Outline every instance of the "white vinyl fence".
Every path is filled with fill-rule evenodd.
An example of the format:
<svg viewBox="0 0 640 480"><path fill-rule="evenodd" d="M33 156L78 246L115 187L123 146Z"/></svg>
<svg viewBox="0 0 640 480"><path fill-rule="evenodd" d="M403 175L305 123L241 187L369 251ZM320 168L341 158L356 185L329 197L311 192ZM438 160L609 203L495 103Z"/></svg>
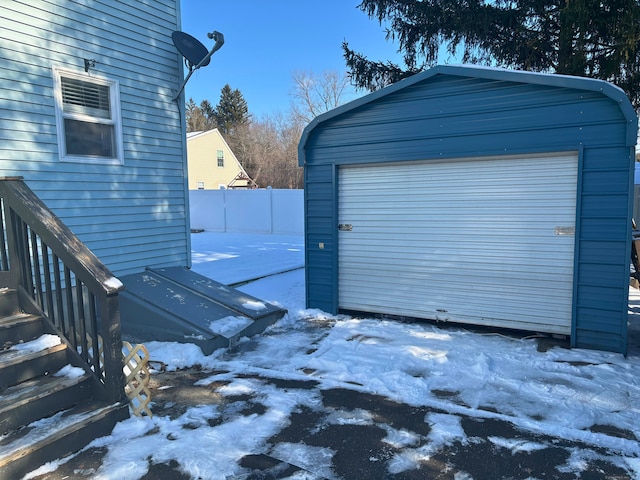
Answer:
<svg viewBox="0 0 640 480"><path fill-rule="evenodd" d="M191 228L217 232L244 233L304 234L304 221L303 190L267 189L256 189L254 190L190 190L190 214Z"/></svg>

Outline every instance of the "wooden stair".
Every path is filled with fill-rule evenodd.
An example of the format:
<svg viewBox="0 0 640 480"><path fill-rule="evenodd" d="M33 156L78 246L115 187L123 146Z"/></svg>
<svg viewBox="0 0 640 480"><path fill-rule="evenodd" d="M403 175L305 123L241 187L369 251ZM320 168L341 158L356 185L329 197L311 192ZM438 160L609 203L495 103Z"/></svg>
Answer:
<svg viewBox="0 0 640 480"><path fill-rule="evenodd" d="M81 449L96 438L110 434L115 424L129 415L128 404L120 402L110 404L99 399L96 393L96 379L92 372L73 365L75 356L70 354L69 347L56 333L53 327L43 317L22 312L15 290L0 288L0 480L18 479L48 462L68 455Z"/></svg>

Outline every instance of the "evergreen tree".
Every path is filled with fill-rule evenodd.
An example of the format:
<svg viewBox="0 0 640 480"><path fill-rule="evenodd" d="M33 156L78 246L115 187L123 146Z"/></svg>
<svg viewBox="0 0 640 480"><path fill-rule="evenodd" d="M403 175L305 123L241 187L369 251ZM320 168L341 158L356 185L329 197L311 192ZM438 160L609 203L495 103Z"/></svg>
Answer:
<svg viewBox="0 0 640 480"><path fill-rule="evenodd" d="M205 119L207 124L211 128L207 128L207 130L215 128L217 126L215 114L215 110L209 101L205 99L200 103L200 109Z"/></svg>
<svg viewBox="0 0 640 480"><path fill-rule="evenodd" d="M217 127L213 113L213 108L207 100L202 101L199 107L194 102L193 98L190 98L186 105L186 120L187 132L206 131Z"/></svg>
<svg viewBox="0 0 640 480"><path fill-rule="evenodd" d="M232 90L230 86L227 84L222 88L219 102L213 111L213 115L216 121L218 128L222 134L233 135L235 130L239 127L248 123L250 119L247 103L239 90L237 89Z"/></svg>
<svg viewBox="0 0 640 480"><path fill-rule="evenodd" d="M463 62L543 72L585 76L609 81L624 89L636 108L640 107L640 0L363 0L358 7L370 17L391 26L387 29L387 39L397 41L405 63L403 67L385 61L371 61L364 56L350 49L347 42L343 43L344 56L353 82L357 87L372 91L430 67L437 63L441 45L453 56L461 52Z"/></svg>

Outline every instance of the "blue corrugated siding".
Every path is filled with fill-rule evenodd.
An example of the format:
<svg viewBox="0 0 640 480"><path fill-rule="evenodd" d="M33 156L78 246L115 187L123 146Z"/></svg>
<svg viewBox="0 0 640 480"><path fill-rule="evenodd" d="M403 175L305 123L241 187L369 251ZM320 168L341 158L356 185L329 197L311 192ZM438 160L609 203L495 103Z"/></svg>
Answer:
<svg viewBox="0 0 640 480"><path fill-rule="evenodd" d="M624 352L626 348L627 299L628 291L633 152L630 138L634 138L637 121L628 101L613 99L598 89L584 88L584 79L562 77L546 82L538 77L523 74L521 83L513 72L488 71L463 67L446 67L451 74L421 74L405 86L391 87L390 93L378 92L319 118L307 128L299 147L306 174L307 305L334 313L337 309L337 229L336 221L337 197L334 173L337 165L413 161L421 160L564 151L580 151L574 282L574 314L572 340L574 346ZM318 249L318 242L325 242L325 250ZM464 75L455 75L456 68Z"/></svg>
<svg viewBox="0 0 640 480"><path fill-rule="evenodd" d="M565 150L571 138L571 148L576 149L582 142L594 145L624 144L625 129L620 130L619 123L624 120L619 109L611 108L611 102L604 98L581 98L580 91L569 91L568 95L576 104L559 103L555 105L537 104L536 99L544 96L539 87L531 88L525 104L520 101L523 96L510 97L514 103L509 104L501 97L483 97L483 90L473 95L468 92L442 100L437 95L437 85L428 84L422 87L436 90L432 98L420 97L413 101L404 95L395 104L395 110L387 103L381 106L374 104L360 114L356 110L345 119L338 117L325 122L320 129L313 131L307 143L307 163L343 162L348 164L473 156L479 151L486 155L527 152ZM482 105L487 106L483 112L464 112L463 105L471 105L475 111ZM598 111L598 117L588 115L588 111ZM555 95L564 89L548 89ZM528 84L520 88L526 92ZM490 103L493 99L499 108Z"/></svg>
<svg viewBox="0 0 640 480"><path fill-rule="evenodd" d="M19 175L107 265L117 275L125 275L148 267L183 266L189 263L189 229L184 157L184 123L173 98L183 78L182 63L171 40L171 32L179 28L179 0L137 0L76 2L31 0L6 2L0 12L3 30L0 40L0 57L3 66L0 77L0 175ZM119 82L124 154L124 165L108 165L59 162L53 91L53 67L84 73L84 57L98 61L90 73Z"/></svg>
<svg viewBox="0 0 640 480"><path fill-rule="evenodd" d="M622 145L617 148L610 147L602 148L585 146L581 174L581 194L578 200L579 225L577 242L580 247L576 254L575 303L576 315L573 327L572 345L622 352L626 351L626 335L627 327L630 233L630 204L632 193L632 183L633 149Z"/></svg>
<svg viewBox="0 0 640 480"><path fill-rule="evenodd" d="M335 166L330 165L309 166L305 168L305 261L306 265L313 265L312 269L306 269L306 292L307 304L328 312L336 310L337 300L337 238L334 234L337 221L337 211L335 201Z"/></svg>

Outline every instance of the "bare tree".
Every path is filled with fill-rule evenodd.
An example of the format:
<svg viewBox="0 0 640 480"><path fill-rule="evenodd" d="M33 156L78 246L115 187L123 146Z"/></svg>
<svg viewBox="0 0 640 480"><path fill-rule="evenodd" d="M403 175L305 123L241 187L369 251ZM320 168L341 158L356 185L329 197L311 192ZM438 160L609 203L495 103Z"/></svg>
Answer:
<svg viewBox="0 0 640 480"><path fill-rule="evenodd" d="M271 180L269 172L271 163L278 154L277 138L269 125L261 121L254 121L242 132L244 153L244 166L246 171L260 187L271 186Z"/></svg>
<svg viewBox="0 0 640 480"><path fill-rule="evenodd" d="M222 134L234 154L249 176L254 180L256 180L256 173L259 167L260 166L255 164L254 143L252 136L251 128L252 126L250 122L236 128L233 135Z"/></svg>
<svg viewBox="0 0 640 480"><path fill-rule="evenodd" d="M302 133L303 125L291 116L278 123L279 141L282 150L281 155L282 164L280 170L280 181L282 186L279 188L298 189L303 188L303 168L298 166L298 146Z"/></svg>
<svg viewBox="0 0 640 480"><path fill-rule="evenodd" d="M251 178L261 187L269 186L274 188L295 189L303 187L302 169L297 165L297 148L303 127L294 121L292 115L274 114L252 122L237 132L234 136L234 144L232 149Z"/></svg>
<svg viewBox="0 0 640 480"><path fill-rule="evenodd" d="M292 115L297 122L306 125L319 115L328 111L344 103L346 97L353 93L347 76L331 69L318 74L311 72L297 71L292 74L293 87L290 93L292 100Z"/></svg>

